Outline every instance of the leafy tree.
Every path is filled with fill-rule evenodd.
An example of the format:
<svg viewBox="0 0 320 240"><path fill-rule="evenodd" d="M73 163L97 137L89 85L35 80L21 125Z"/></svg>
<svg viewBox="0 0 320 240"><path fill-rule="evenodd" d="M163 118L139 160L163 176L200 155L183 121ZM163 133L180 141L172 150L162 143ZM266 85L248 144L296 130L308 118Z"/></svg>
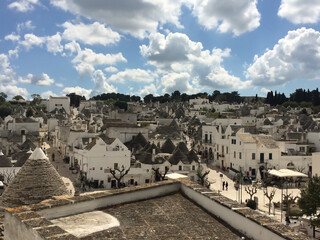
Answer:
<svg viewBox="0 0 320 240"><path fill-rule="evenodd" d="M29 107L26 112L26 117L30 117L34 116L34 112L32 108L30 107Z"/></svg>
<svg viewBox="0 0 320 240"><path fill-rule="evenodd" d="M25 100L21 95L17 95L12 98L16 100L22 100L20 99Z"/></svg>
<svg viewBox="0 0 320 240"><path fill-rule="evenodd" d="M153 94L149 94L144 97L144 102L147 103L153 102L154 97Z"/></svg>
<svg viewBox="0 0 320 240"><path fill-rule="evenodd" d="M85 100L87 99L83 96L78 95L75 93L71 93L66 95L70 98L70 106L79 107L80 103L81 100Z"/></svg>
<svg viewBox="0 0 320 240"><path fill-rule="evenodd" d="M7 96L4 92L0 92L0 104L5 102L7 97Z"/></svg>
<svg viewBox="0 0 320 240"><path fill-rule="evenodd" d="M313 235L315 238L315 228L316 226L320 226L320 214L317 214L317 211L320 206L320 177L318 176L313 176L309 181L307 186L305 189L301 190L301 196L298 202L299 207L303 210L301 211L308 216L312 216L310 222L313 227Z"/></svg>
<svg viewBox="0 0 320 240"><path fill-rule="evenodd" d="M32 94L31 96L33 99L31 103L33 104L31 105L39 105L40 104L42 99L40 95L38 94Z"/></svg>
<svg viewBox="0 0 320 240"><path fill-rule="evenodd" d="M122 101L118 101L114 103L114 106L119 108L120 109L124 109L126 111L128 107L128 106L127 102Z"/></svg>
<svg viewBox="0 0 320 240"><path fill-rule="evenodd" d="M9 103L5 103L1 105L0 106L0 117L4 118L12 113L12 108L10 104Z"/></svg>

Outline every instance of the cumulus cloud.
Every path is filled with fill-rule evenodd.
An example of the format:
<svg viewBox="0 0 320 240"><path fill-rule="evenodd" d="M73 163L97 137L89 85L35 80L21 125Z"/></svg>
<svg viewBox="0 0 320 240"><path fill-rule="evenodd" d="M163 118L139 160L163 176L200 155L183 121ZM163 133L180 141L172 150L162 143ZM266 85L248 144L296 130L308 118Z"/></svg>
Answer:
<svg viewBox="0 0 320 240"><path fill-rule="evenodd" d="M87 89L77 86L75 87L67 87L62 90L62 94L65 95L72 93L74 93L81 96L85 96L86 98L87 99L88 99L92 91L92 90Z"/></svg>
<svg viewBox="0 0 320 240"><path fill-rule="evenodd" d="M262 93L266 95L268 95L266 94L272 90L265 88L261 88L260 91Z"/></svg>
<svg viewBox="0 0 320 240"><path fill-rule="evenodd" d="M153 82L155 77L156 77L156 74L155 74L149 70L145 70L141 69L137 68L139 69L125 69L125 70L112 75L109 77L108 81L112 82L123 83L129 81L138 82L142 82L149 83Z"/></svg>
<svg viewBox="0 0 320 240"><path fill-rule="evenodd" d="M65 50L69 51L71 55L74 53L79 52L81 51L81 47L80 46L76 41L71 41L73 42L70 42L66 44L65 43L64 49L65 47Z"/></svg>
<svg viewBox="0 0 320 240"><path fill-rule="evenodd" d="M156 34L151 34L149 38L149 45L143 45L140 47L140 51L143 56L147 58L149 64L156 66L157 70L160 74L177 73L185 73L181 75L169 74L167 82L170 78L172 87L176 83L177 83L176 87L180 86L183 90L187 89L181 85L183 80L190 91L191 86L192 87L197 89L197 91L204 88L215 88L234 89L245 88L250 85L250 81L243 82L238 78L229 74L222 66L223 59L230 56L230 49L226 49L224 50L215 48L211 51L207 50L203 50L203 45L199 42L194 42L189 39L187 35L180 33L170 33L166 36L157 32ZM166 89L167 85L163 85Z"/></svg>
<svg viewBox="0 0 320 240"><path fill-rule="evenodd" d="M281 0L281 4L278 11L278 16L279 16L286 19L295 24L304 24L317 23L320 19L320 2L317 0Z"/></svg>
<svg viewBox="0 0 320 240"><path fill-rule="evenodd" d="M155 85L153 84L149 84L151 85L147 85L142 89L138 92L138 95L143 97L144 96L150 94L156 95L157 93L157 89Z"/></svg>
<svg viewBox="0 0 320 240"><path fill-rule="evenodd" d="M49 99L50 96L55 97L59 96L58 95L54 93L50 90L46 91L41 94L41 98L45 99Z"/></svg>
<svg viewBox="0 0 320 240"><path fill-rule="evenodd" d="M16 73L15 73L10 65L10 62L7 55L4 54L0 54L0 83L2 83L15 84L16 82Z"/></svg>
<svg viewBox="0 0 320 240"><path fill-rule="evenodd" d="M118 1L110 0L103 0L105 1L97 0L86 1L68 0L51 0L52 4L67 11L84 16L90 19L94 19L109 25L113 28L117 29L123 32L132 34L133 36L141 38L147 36L147 33L156 32L158 28L158 26L166 23L170 23L178 27L182 27L179 21L179 17L181 14L181 6L192 1L189 0L116 0Z"/></svg>
<svg viewBox="0 0 320 240"><path fill-rule="evenodd" d="M206 29L213 29L217 28L219 32L225 33L226 32L232 32L236 35L239 35L245 32L251 31L259 27L260 23L260 14L257 8L257 0L236 0L232 1L210 0L195 0L194 8L193 9L193 13L198 19L199 24L203 25Z"/></svg>
<svg viewBox="0 0 320 240"><path fill-rule="evenodd" d="M192 91L196 91L199 89L194 89L189 82L190 77L189 73L183 72L181 73L170 73L166 75L164 75L161 79L161 83L164 87L165 88L161 91L164 93L171 93L178 89L182 92L189 93L194 92Z"/></svg>
<svg viewBox="0 0 320 240"><path fill-rule="evenodd" d="M10 34L4 37L6 38L3 39L7 40L14 41L12 42L19 41L20 40L20 36L14 33L12 33Z"/></svg>
<svg viewBox="0 0 320 240"><path fill-rule="evenodd" d="M17 24L17 32L19 33L24 30L32 30L36 27L32 24L32 22L33 21L29 20L28 21Z"/></svg>
<svg viewBox="0 0 320 240"><path fill-rule="evenodd" d="M289 31L285 37L279 40L277 44L271 50L267 50L262 56L255 56L254 61L248 68L246 72L246 77L252 80L253 85L262 86L273 86L282 85L288 82L300 79L308 80L320 78L320 32L311 29L301 28L293 31Z"/></svg>
<svg viewBox="0 0 320 240"><path fill-rule="evenodd" d="M61 44L61 38L60 33L56 33L55 35L47 37L46 39L46 43L47 51L53 53L55 56L57 53L61 53L63 50L63 46Z"/></svg>
<svg viewBox="0 0 320 240"><path fill-rule="evenodd" d="M94 89L91 93L92 96L97 95L103 93L107 93L116 92L117 90L116 88L108 83L106 78L104 74L101 70L97 70L93 73L92 78L93 83L94 81Z"/></svg>
<svg viewBox="0 0 320 240"><path fill-rule="evenodd" d="M119 70L115 67L111 66L104 69L106 72L112 72L110 73L115 72L116 72Z"/></svg>
<svg viewBox="0 0 320 240"><path fill-rule="evenodd" d="M76 69L79 73L82 76L87 75L91 75L95 69L94 66L99 65L113 65L119 62L127 62L127 60L123 57L122 53L113 54L109 54L95 53L92 49L86 48L83 50L79 50L77 56L71 61L76 65Z"/></svg>
<svg viewBox="0 0 320 240"><path fill-rule="evenodd" d="M100 44L104 46L111 44L113 44L119 41L121 37L120 36L117 32L114 32L111 28L107 28L102 24L95 22L92 24L83 24L85 23L74 24L70 22L65 22L65 23L61 25L65 28L64 33L63 31L62 37L67 40L73 41L78 41L89 45Z"/></svg>
<svg viewBox="0 0 320 240"><path fill-rule="evenodd" d="M4 85L0 84L0 92L3 92L7 94L9 98L11 98L17 95L20 95L26 99L27 98L29 94L27 90L24 88L20 88L16 86L12 85Z"/></svg>
<svg viewBox="0 0 320 240"><path fill-rule="evenodd" d="M39 37L33 34L25 34L24 36L24 40L20 41L20 45L22 45L26 50L30 50L33 46L40 46L45 42L45 38L43 37Z"/></svg>
<svg viewBox="0 0 320 240"><path fill-rule="evenodd" d="M34 5L35 5L39 4L39 0L18 0L20 1L15 1L9 4L8 7L8 8L13 9L20 12L25 12L32 11L34 9Z"/></svg>
<svg viewBox="0 0 320 240"><path fill-rule="evenodd" d="M46 73L43 73L38 75L28 74L26 78L22 78L22 77L19 78L19 82L24 83L37 85L42 86L49 86L53 84L54 82L54 80L49 77Z"/></svg>

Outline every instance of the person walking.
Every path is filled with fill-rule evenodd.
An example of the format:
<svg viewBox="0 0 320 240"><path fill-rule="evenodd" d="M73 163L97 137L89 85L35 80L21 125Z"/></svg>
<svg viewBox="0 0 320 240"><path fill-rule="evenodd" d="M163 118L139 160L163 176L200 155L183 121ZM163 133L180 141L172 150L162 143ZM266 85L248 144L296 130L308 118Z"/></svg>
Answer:
<svg viewBox="0 0 320 240"><path fill-rule="evenodd" d="M228 182L226 182L225 187L226 187L226 191L228 191Z"/></svg>
<svg viewBox="0 0 320 240"><path fill-rule="evenodd" d="M289 216L286 214L285 217L286 225L289 226L290 222Z"/></svg>
<svg viewBox="0 0 320 240"><path fill-rule="evenodd" d="M225 181L223 181L222 188L223 191L225 187Z"/></svg>

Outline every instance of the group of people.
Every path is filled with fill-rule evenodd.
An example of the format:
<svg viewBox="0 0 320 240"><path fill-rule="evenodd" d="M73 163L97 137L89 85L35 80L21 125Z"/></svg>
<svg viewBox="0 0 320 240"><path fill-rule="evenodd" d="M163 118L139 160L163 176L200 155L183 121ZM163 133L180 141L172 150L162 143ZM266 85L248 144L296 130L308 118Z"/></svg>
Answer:
<svg viewBox="0 0 320 240"><path fill-rule="evenodd" d="M228 188L228 182L227 181L223 181L222 186L222 190L225 190L225 188L227 192Z"/></svg>

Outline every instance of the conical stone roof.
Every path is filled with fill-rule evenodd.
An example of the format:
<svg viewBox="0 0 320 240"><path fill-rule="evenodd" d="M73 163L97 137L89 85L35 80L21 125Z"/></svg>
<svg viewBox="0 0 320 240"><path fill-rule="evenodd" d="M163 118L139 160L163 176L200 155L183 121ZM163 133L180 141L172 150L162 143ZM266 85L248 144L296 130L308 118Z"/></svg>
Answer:
<svg viewBox="0 0 320 240"><path fill-rule="evenodd" d="M172 154L175 148L175 146L171 140L172 139L168 138L167 139L164 143L161 148L161 150L163 153L167 153Z"/></svg>
<svg viewBox="0 0 320 240"><path fill-rule="evenodd" d="M192 161L198 162L199 160L198 156L197 155L194 151L194 150L191 149L188 154L187 157L190 163L194 162Z"/></svg>
<svg viewBox="0 0 320 240"><path fill-rule="evenodd" d="M5 156L2 152L1 150L0 152L0 167L12 167L12 164L10 159Z"/></svg>
<svg viewBox="0 0 320 240"><path fill-rule="evenodd" d="M1 197L2 204L6 207L14 207L38 203L53 196L66 195L68 194L67 188L65 186L61 177L40 148L36 148L29 158L3 193Z"/></svg>
<svg viewBox="0 0 320 240"><path fill-rule="evenodd" d="M178 148L177 147L171 156L168 160L172 165L177 165L181 160L183 163L187 163L188 161L188 159L186 155Z"/></svg>
<svg viewBox="0 0 320 240"><path fill-rule="evenodd" d="M177 148L178 148L186 155L188 155L189 151L187 147L184 142L179 142L177 146Z"/></svg>

